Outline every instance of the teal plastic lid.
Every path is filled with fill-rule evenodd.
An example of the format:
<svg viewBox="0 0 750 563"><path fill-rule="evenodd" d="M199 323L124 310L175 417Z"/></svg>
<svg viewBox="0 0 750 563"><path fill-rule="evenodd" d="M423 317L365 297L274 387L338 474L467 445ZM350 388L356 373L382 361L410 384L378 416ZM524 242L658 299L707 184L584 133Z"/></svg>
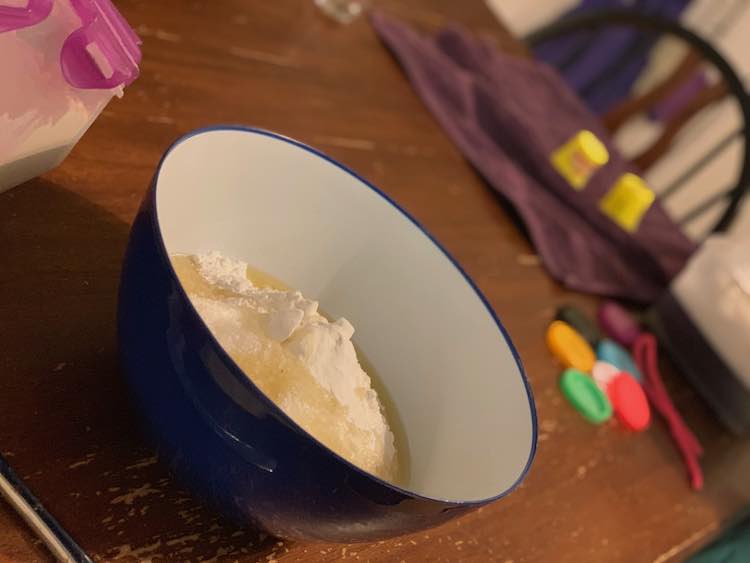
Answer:
<svg viewBox="0 0 750 563"><path fill-rule="evenodd" d="M593 424L600 424L610 419L613 413L612 405L608 397L598 386L592 377L578 369L570 368L563 372L560 382L560 386L565 397L570 403L585 419Z"/></svg>
<svg viewBox="0 0 750 563"><path fill-rule="evenodd" d="M609 363L613 365L622 371L626 372L633 376L639 382L643 379L640 372L628 351L613 341L608 339L603 339L598 344L596 350L597 359Z"/></svg>

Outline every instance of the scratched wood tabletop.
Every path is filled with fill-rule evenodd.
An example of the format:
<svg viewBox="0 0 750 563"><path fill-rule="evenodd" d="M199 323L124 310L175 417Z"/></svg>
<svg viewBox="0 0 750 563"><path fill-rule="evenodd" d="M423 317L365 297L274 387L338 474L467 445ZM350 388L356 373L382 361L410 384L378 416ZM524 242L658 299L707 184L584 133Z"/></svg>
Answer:
<svg viewBox="0 0 750 563"><path fill-rule="evenodd" d="M142 74L121 100L114 100L60 168L0 196L0 450L47 507L95 559L338 561L655 561L679 560L711 538L733 513L750 502L750 446L725 434L692 390L674 373L668 382L677 403L705 445L706 490L692 494L664 426L657 421L645 435L627 435L613 426L591 427L565 404L557 388L558 369L543 345L543 332L559 304L571 302L593 312L594 299L564 291L547 277L534 252L508 212L447 139L412 90L393 58L384 49L364 18L344 27L326 19L309 0L266 2L258 0L119 0L117 4L144 40ZM513 336L528 371L537 402L540 424L538 456L525 484L511 496L439 528L378 543L345 546L288 542L235 526L192 497L161 465L140 427L118 367L115 333L116 289L128 229L160 155L172 140L190 129L214 123L244 123L275 130L318 147L380 186L429 228L477 282ZM423 0L398 3L386 0L374 4L428 32L453 21L497 40L500 46L524 56L524 47L508 35L480 1ZM46 560L49 555L6 504L0 502L0 561Z"/></svg>

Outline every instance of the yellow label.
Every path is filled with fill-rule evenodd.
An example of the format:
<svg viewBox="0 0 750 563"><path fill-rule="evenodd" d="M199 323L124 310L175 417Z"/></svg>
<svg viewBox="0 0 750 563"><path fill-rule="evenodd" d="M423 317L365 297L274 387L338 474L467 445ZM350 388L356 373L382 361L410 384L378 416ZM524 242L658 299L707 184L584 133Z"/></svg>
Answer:
<svg viewBox="0 0 750 563"><path fill-rule="evenodd" d="M581 130L551 155L550 160L552 165L568 182L575 189L580 191L584 188L595 171L608 162L609 154L603 143L589 130Z"/></svg>
<svg viewBox="0 0 750 563"><path fill-rule="evenodd" d="M622 228L631 233L637 231L643 217L655 200L655 194L639 176L631 173L624 173L600 202L599 206L601 211Z"/></svg>

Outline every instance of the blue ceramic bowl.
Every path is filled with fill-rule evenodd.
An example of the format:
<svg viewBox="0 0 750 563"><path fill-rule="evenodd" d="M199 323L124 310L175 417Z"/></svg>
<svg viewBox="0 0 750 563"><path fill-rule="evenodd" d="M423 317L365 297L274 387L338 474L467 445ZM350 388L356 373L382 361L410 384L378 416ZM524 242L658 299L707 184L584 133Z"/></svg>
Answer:
<svg viewBox="0 0 750 563"><path fill-rule="evenodd" d="M264 131L236 127L219 127L193 132L179 140L165 153L133 225L123 268L119 301L119 336L123 367L139 407L155 437L162 458L195 491L238 520L283 537L343 542L374 540L433 526L505 495L520 483L533 458L536 440L536 419L532 396L514 347L486 301L463 271L421 227L383 193L340 164L304 144ZM354 340L374 367L400 418L410 459L408 480L397 485L383 481L340 458L288 418L231 360L199 317L176 277L169 255L214 251L247 261L316 299L330 316L346 316L356 328Z"/></svg>

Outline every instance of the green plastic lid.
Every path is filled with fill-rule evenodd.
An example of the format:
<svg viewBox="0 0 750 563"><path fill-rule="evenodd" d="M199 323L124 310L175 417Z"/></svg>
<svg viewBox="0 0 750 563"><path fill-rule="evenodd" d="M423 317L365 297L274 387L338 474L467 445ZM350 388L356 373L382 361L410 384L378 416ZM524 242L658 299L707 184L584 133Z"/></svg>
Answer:
<svg viewBox="0 0 750 563"><path fill-rule="evenodd" d="M613 411L610 401L606 395L597 385L593 378L579 370L571 368L564 371L559 384L566 398L579 413L590 422L594 424L601 424L612 417Z"/></svg>

